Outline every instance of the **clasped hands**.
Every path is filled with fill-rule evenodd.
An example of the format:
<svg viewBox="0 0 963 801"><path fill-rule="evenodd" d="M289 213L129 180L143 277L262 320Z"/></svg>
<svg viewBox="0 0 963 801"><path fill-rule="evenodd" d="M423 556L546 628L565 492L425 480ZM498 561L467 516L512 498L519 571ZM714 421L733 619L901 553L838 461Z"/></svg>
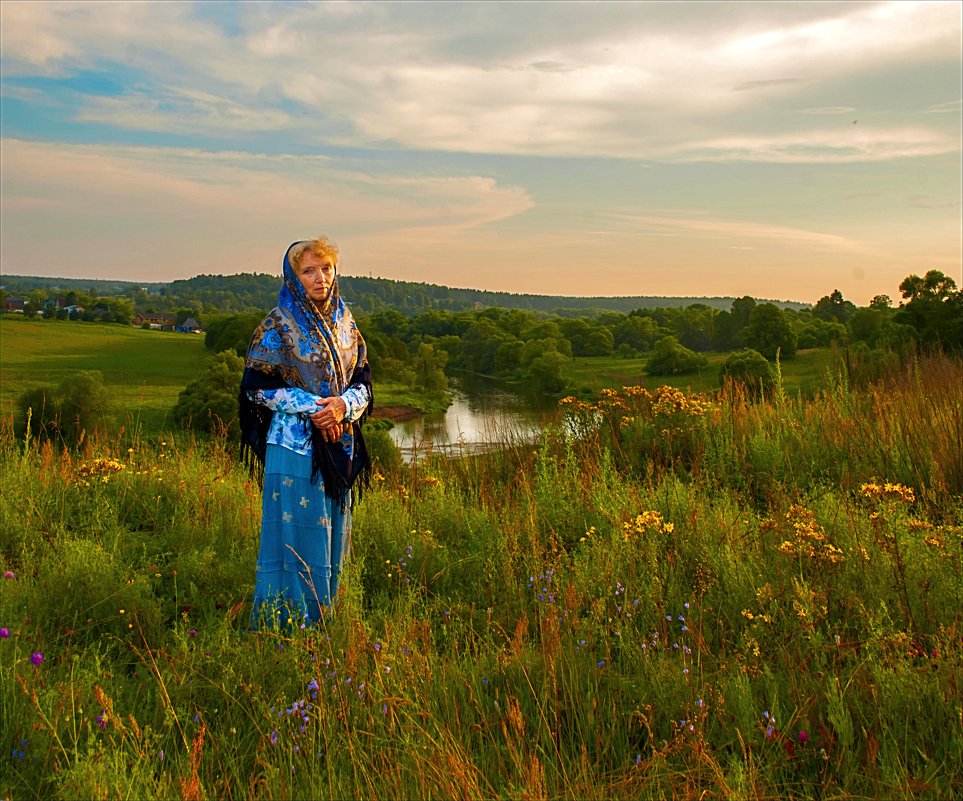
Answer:
<svg viewBox="0 0 963 801"><path fill-rule="evenodd" d="M323 440L328 443L333 443L339 441L344 431L344 420L347 414L347 403L340 397L334 396L317 400L316 403L320 408L309 416L313 425L320 430Z"/></svg>

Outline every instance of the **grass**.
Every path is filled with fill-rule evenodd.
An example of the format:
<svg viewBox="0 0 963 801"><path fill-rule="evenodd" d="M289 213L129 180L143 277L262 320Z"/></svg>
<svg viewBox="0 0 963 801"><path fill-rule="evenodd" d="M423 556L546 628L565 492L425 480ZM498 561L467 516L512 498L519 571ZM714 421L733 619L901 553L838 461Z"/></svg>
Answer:
<svg viewBox="0 0 963 801"><path fill-rule="evenodd" d="M753 404L735 391L711 401L669 389L610 393L562 407L567 423L549 427L538 446L519 444L459 460L432 458L380 471L354 516L353 547L337 609L316 629L247 630L259 528L260 492L223 442L142 443L118 453L110 439L73 454L11 439L8 420L0 441L0 594L0 687L0 796L7 798L560 798L949 798L963 795L963 699L959 679L963 665L963 398L963 363L927 358L862 391L838 381L809 399L786 397Z"/></svg>
<svg viewBox="0 0 963 801"><path fill-rule="evenodd" d="M0 315L0 363L3 379L0 383L0 407L7 413L14 408L17 397L29 389L56 384L80 370L100 371L111 394L117 413L117 422L128 426L139 425L149 432L160 431L167 423L167 416L182 390L199 376L201 364L210 356L200 336L135 328L127 326L52 320L22 319L13 315Z"/></svg>
<svg viewBox="0 0 963 801"><path fill-rule="evenodd" d="M591 357L576 357L565 375L566 381L570 386L579 387L592 392L605 388L620 388L624 386L642 386L651 390L663 384L694 392L712 392L719 389L719 370L728 353L713 353L708 355L709 365L697 373L674 376L647 376L644 369L649 358ZM807 396L813 395L818 388L825 386L827 376L832 368L832 352L828 349L799 350L795 358L780 362L784 390L790 394L802 393Z"/></svg>

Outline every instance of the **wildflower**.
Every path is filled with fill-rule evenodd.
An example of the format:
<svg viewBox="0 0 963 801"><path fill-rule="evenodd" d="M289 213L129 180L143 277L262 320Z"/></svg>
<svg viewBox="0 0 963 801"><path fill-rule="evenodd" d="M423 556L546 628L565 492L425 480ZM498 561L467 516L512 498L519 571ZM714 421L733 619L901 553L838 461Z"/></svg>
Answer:
<svg viewBox="0 0 963 801"><path fill-rule="evenodd" d="M684 632L688 630L687 626L685 625L684 624L681 628L681 632L682 630Z"/></svg>
<svg viewBox="0 0 963 801"><path fill-rule="evenodd" d="M635 762L635 763L637 767L642 765L642 758L640 753L636 755Z"/></svg>
<svg viewBox="0 0 963 801"><path fill-rule="evenodd" d="M605 662L604 660L600 660L596 663L599 668L603 668L605 666Z"/></svg>
<svg viewBox="0 0 963 801"><path fill-rule="evenodd" d="M684 607L687 611L690 607L690 604L688 601L684 603Z"/></svg>
<svg viewBox="0 0 963 801"><path fill-rule="evenodd" d="M160 750L158 754L158 757L159 761L163 762L165 757L164 751Z"/></svg>
<svg viewBox="0 0 963 801"><path fill-rule="evenodd" d="M188 633L188 637L191 638L196 638L197 636L197 632L195 629L191 629Z"/></svg>
<svg viewBox="0 0 963 801"><path fill-rule="evenodd" d="M486 686L489 684L489 680L487 678L483 678L482 681L483 685L487 685Z"/></svg>
<svg viewBox="0 0 963 801"><path fill-rule="evenodd" d="M4 578L8 580L11 580L15 578L15 574L11 571L7 570L4 574Z"/></svg>
<svg viewBox="0 0 963 801"><path fill-rule="evenodd" d="M271 731L270 738L270 740L272 745L276 745L277 743L278 733L277 729Z"/></svg>
<svg viewBox="0 0 963 801"><path fill-rule="evenodd" d="M382 647L380 643L376 643L375 642L374 647L375 652L380 652Z"/></svg>
<svg viewBox="0 0 963 801"><path fill-rule="evenodd" d="M10 637L10 630L5 627L0 628L0 639L5 639Z"/></svg>
<svg viewBox="0 0 963 801"><path fill-rule="evenodd" d="M798 737L799 742L803 744L808 742L809 737L808 733L804 730L800 730Z"/></svg>
<svg viewBox="0 0 963 801"><path fill-rule="evenodd" d="M96 717L96 721L101 729L105 729L107 726L107 722L105 718L105 710L101 710L101 713Z"/></svg>
<svg viewBox="0 0 963 801"><path fill-rule="evenodd" d="M308 684L307 687L308 690L313 692L318 690L319 686L316 679L312 678Z"/></svg>
<svg viewBox="0 0 963 801"><path fill-rule="evenodd" d="M33 665L38 666L44 662L44 658L42 653L38 651L31 653L30 661Z"/></svg>
<svg viewBox="0 0 963 801"><path fill-rule="evenodd" d="M698 708L702 708L703 706L703 699L701 698L699 698L696 703L696 704Z"/></svg>
<svg viewBox="0 0 963 801"><path fill-rule="evenodd" d="M391 672L391 667L389 666L385 666L385 673L387 674Z"/></svg>
<svg viewBox="0 0 963 801"><path fill-rule="evenodd" d="M382 713L386 715L387 715L388 711L388 709L387 704L383 704L382 707Z"/></svg>

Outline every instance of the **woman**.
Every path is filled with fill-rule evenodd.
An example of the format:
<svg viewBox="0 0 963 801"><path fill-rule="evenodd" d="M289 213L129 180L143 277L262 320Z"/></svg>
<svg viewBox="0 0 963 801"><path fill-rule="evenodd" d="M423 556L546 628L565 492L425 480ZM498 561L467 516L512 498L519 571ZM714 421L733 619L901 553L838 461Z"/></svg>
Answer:
<svg viewBox="0 0 963 801"><path fill-rule="evenodd" d="M350 543L352 487L360 475L362 487L371 468L359 423L372 405L371 380L364 341L337 288L337 247L324 236L292 244L286 252L277 306L264 318L253 335L246 359L239 400L243 457L249 464L263 468L262 528L256 574L252 627L316 622L336 597L340 571Z"/></svg>

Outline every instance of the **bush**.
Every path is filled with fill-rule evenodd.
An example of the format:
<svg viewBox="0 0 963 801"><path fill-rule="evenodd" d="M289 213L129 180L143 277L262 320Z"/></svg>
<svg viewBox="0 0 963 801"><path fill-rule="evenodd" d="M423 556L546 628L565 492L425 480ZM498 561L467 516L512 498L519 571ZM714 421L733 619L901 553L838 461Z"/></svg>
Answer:
<svg viewBox="0 0 963 801"><path fill-rule="evenodd" d="M391 421L382 419L370 420L365 424L364 435L365 443L374 468L386 474L394 474L400 471L402 466L402 453L390 435L390 429L394 426Z"/></svg>
<svg viewBox="0 0 963 801"><path fill-rule="evenodd" d="M245 361L231 350L224 350L210 359L201 378L187 386L180 394L177 404L173 410L173 418L178 425L199 431L216 432L221 428L227 433L237 433L238 395Z"/></svg>
<svg viewBox="0 0 963 801"><path fill-rule="evenodd" d="M709 362L708 357L691 350L682 345L676 337L670 336L658 341L655 345L653 354L649 359L646 366L646 373L653 376L675 375L693 372L707 366Z"/></svg>
<svg viewBox="0 0 963 801"><path fill-rule="evenodd" d="M776 383L776 374L773 367L762 354L755 350L749 349L733 352L728 356L720 368L720 384L724 386L729 381L743 384L749 394L755 397L765 397L770 395Z"/></svg>
<svg viewBox="0 0 963 801"><path fill-rule="evenodd" d="M26 435L29 417L30 435L42 439L59 439L64 445L77 446L84 438L104 431L110 404L108 392L103 383L102 374L98 371L80 371L54 387L40 387L27 392L19 397L16 433L20 438Z"/></svg>

